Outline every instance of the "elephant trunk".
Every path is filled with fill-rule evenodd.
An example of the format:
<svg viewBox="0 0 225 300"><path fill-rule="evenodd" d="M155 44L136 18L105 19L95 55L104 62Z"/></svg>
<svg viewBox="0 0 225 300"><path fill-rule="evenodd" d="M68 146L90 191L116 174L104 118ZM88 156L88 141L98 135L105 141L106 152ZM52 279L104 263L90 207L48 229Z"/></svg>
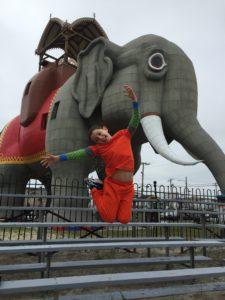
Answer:
<svg viewBox="0 0 225 300"><path fill-rule="evenodd" d="M194 160L186 161L178 158L176 154L172 151L167 142L164 135L162 127L161 118L155 114L151 114L153 115L149 115L142 117L141 122L143 130L148 140L155 150L161 155L165 158L177 164L184 165L193 165L199 163L199 161Z"/></svg>
<svg viewBox="0 0 225 300"><path fill-rule="evenodd" d="M206 131L202 128L197 119L194 118L187 114L186 116L178 114L177 115L176 126L172 128L173 133L172 133L176 141L182 144L189 153L195 157L203 161L203 162L209 169L215 178L220 188L222 193L225 193L225 165L224 163L225 159L225 155L221 149L217 144Z"/></svg>

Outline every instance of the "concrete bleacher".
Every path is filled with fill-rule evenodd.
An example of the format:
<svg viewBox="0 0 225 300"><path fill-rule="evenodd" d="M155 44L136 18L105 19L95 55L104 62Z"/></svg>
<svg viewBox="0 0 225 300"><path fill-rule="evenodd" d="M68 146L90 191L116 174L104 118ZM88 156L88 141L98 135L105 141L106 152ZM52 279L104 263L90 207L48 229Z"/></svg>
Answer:
<svg viewBox="0 0 225 300"><path fill-rule="evenodd" d="M204 299L206 298L204 294L207 293L207 296L209 296L209 292L213 292L215 291L219 292L225 290L225 282L214 282L212 283L188 284L177 285L170 287L151 288L151 287L143 289L132 290L130 289L126 290L98 293L92 294L94 293L80 294L73 295L67 296L58 296L57 300L113 300L139 300L156 298L170 296L182 295L189 294L198 293L197 299ZM42 298L38 298L34 300L42 300ZM48 298L48 300L54 300L54 298ZM213 300L213 294L211 298Z"/></svg>
<svg viewBox="0 0 225 300"><path fill-rule="evenodd" d="M124 225L118 223L110 224L96 221L72 222L62 221L52 222L41 220L21 222L10 220L0 223L0 231L5 232L22 232L29 231L38 232L34 239L0 239L0 255L7 257L11 255L23 255L32 254L34 258L26 262L12 263L3 261L0 265L1 282L0 287L0 295L10 295L20 293L28 293L63 290L92 289L99 287L111 286L118 287L125 285L130 285L132 289L113 294L114 300L121 299L143 299L143 295L150 297L154 293L149 289L140 289L138 284L151 283L170 282L196 280L205 278L210 281L212 277L225 277L225 270L222 266L223 258L221 256L221 267L215 266L213 260L206 250L210 248L223 249L225 245L224 239L206 239L206 230L224 230L225 225L205 222L183 221L182 216L180 221L143 222L134 218L131 223ZM104 251L112 250L117 251L119 248L128 251L147 248L146 257L138 257L136 253L131 257L113 258L115 257L96 259L76 259L62 260L58 254L67 252L74 253L80 253L84 251ZM72 228L86 230L86 234L79 236L75 234L72 238L66 236L60 239L57 235L57 228L63 231ZM162 295L163 291L169 295L178 294L184 292L181 287L167 287L155 290L155 294ZM72 275L62 277L60 271L78 271L86 269L87 275L77 276ZM148 213L167 213L167 209L137 209L133 211ZM74 299L101 299L100 294L93 292L91 298L87 294L78 296ZM192 209L187 212L200 216L203 221L205 220L206 210L196 211ZM165 249L158 255L150 256L152 249ZM142 237L136 234L139 229L144 229L148 235ZM151 236L150 230L160 230L160 236ZM197 231L201 232L195 241L190 233ZM193 285L196 291L202 290L202 285L197 283ZM167 270L153 271L151 266L158 266ZM225 289L225 285L218 283L213 289ZM46 207L30 207L29 209L45 211ZM123 236L123 232L128 229L132 236ZM47 231L56 233L51 238L47 238ZM183 232L188 229L188 236L192 240L187 240ZM119 267L126 267L130 272L119 271ZM104 299L110 299L113 292L106 295ZM106 273L108 268L113 268L113 273ZM78 208L66 208L66 210L78 210ZM25 279L20 279L20 274L24 274ZM113 236L107 236L111 229ZM204 268L199 268L199 264L204 264ZM137 272L140 267L146 270ZM106 235L102 234L101 230L105 230ZM55 208L63 211L63 207ZM101 275L102 269L106 274ZM180 229L183 233L178 235ZM131 293L137 297L132 298ZM210 212L213 216L216 212ZM174 249L180 249L175 253ZM9 279L12 274L14 278ZM92 269L96 274L91 273ZM18 276L15 280L16 273ZM48 208L50 212L52 208ZM117 231L117 235L113 234Z"/></svg>
<svg viewBox="0 0 225 300"><path fill-rule="evenodd" d="M187 241L179 240L149 241L137 241L97 242L61 244L35 245L20 245L0 246L0 253L6 256L11 254L40 253L49 254L57 252L68 252L94 250L123 249L163 249L173 249L182 247L190 250L189 256L168 256L145 258L105 259L78 261L71 261L63 262L57 261L51 262L51 255L46 255L46 263L40 263L16 264L0 265L0 271L2 278L0 288L0 295L22 293L63 290L68 289L101 287L105 285L110 286L117 286L129 284L136 285L139 283L159 282L164 281L196 279L213 276L225 276L225 268L222 267L194 268L197 262L204 262L211 261L211 258L199 255L195 255L195 249L205 247L209 248L214 247L225 247L225 243L217 240L205 240ZM113 266L113 267L122 266L139 266L143 265L148 266L158 264L168 265L187 264L191 268L177 270L136 272L104 274L96 274L81 276L55 277L54 271L61 269L96 269ZM8 274L11 272L35 272L44 272L47 278L37 279L15 280L4 280L4 274Z"/></svg>
<svg viewBox="0 0 225 300"><path fill-rule="evenodd" d="M2 281L0 287L0 295L5 295L23 293L66 290L68 289L91 288L110 286L131 285L132 289L139 284L178 281L216 277L216 278L225 276L225 267L211 267L207 268L183 269L157 271L137 272L105 274L101 274L78 276L59 277L39 279L14 280L8 281ZM137 289L133 291L137 293Z"/></svg>
<svg viewBox="0 0 225 300"><path fill-rule="evenodd" d="M40 279L22 280L2 281L0 288L0 294L3 294L10 290L11 293L15 293L22 292L20 293L28 292L56 290L64 290L70 288L93 287L98 287L104 285L119 285L130 284L135 285L144 283L181 280L186 280L203 278L210 277L218 277L225 276L225 267L212 267L206 268L185 269L141 272L118 273L108 274L103 274L76 276L49 278Z"/></svg>

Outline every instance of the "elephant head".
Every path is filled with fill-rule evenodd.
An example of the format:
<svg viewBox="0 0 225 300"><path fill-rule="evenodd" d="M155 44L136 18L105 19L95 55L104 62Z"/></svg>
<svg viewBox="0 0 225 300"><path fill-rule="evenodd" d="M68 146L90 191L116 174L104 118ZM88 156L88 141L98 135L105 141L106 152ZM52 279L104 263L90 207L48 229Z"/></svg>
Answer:
<svg viewBox="0 0 225 300"><path fill-rule="evenodd" d="M155 35L146 35L136 39L121 47L101 37L91 42L87 48L80 53L78 60L78 70L72 81L72 94L82 119L87 119L90 124L100 119L114 132L123 127L127 126L131 113L129 100L125 100L122 92L123 84L127 82L133 87L139 97L141 110L141 125L134 138L134 152L136 146L149 142L156 152L172 162L184 165L192 165L201 161L206 164L213 174L223 193L225 192L225 156L223 152L215 142L200 125L197 119L197 86L195 72L191 61L187 56L178 46L163 38ZM168 145L173 139L178 142L195 158L190 161L180 160Z"/></svg>

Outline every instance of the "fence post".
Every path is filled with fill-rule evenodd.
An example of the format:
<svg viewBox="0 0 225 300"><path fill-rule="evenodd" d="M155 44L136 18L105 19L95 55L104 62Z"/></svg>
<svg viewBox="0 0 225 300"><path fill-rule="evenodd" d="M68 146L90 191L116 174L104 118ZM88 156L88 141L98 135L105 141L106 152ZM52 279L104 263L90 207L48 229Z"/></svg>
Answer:
<svg viewBox="0 0 225 300"><path fill-rule="evenodd" d="M205 239L206 237L206 219L205 214L201 214L202 231L202 238ZM206 247L203 247L203 255L206 256Z"/></svg>

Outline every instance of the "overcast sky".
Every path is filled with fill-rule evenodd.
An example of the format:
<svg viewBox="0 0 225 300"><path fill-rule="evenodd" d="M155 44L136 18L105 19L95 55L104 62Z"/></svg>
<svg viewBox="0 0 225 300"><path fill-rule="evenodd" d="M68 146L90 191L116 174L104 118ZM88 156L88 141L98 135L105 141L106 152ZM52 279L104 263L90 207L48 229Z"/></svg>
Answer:
<svg viewBox="0 0 225 300"><path fill-rule="evenodd" d="M95 12L97 21L101 24L111 41L121 46L133 39L145 34L156 34L172 41L182 48L193 62L197 76L199 96L198 107L198 118L201 124L225 152L225 124L224 120L225 106L225 0L107 0L7 0L1 1L0 21L1 58L0 77L1 98L0 123L0 130L13 118L20 113L21 98L25 86L28 81L38 70L38 58L34 53L44 29L49 20L50 15L71 22L82 17L92 17ZM176 185L184 185L186 176L189 186L211 185L215 184L215 180L208 169L202 164L195 166L179 166L168 161L153 152L148 144L144 144L142 151L142 161L151 164L145 167L144 178L145 183L151 183L155 180L160 184L168 184L169 180ZM171 146L182 158L189 157L182 147L173 142ZM136 181L141 182L141 169L135 176Z"/></svg>

